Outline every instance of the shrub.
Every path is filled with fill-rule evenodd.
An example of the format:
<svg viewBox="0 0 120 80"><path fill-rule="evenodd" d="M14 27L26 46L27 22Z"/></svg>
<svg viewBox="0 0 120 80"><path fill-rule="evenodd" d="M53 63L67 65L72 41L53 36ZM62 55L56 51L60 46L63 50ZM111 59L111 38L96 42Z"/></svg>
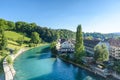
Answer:
<svg viewBox="0 0 120 80"><path fill-rule="evenodd" d="M11 56L7 56L6 61L9 63L7 64L12 64L13 61L12 60Z"/></svg>
<svg viewBox="0 0 120 80"><path fill-rule="evenodd" d="M32 43L31 43L30 42L29 47L35 47L37 45Z"/></svg>
<svg viewBox="0 0 120 80"><path fill-rule="evenodd" d="M0 53L1 56L7 56L9 54L4 50L3 49Z"/></svg>
<svg viewBox="0 0 120 80"><path fill-rule="evenodd" d="M16 47L13 53L14 54L16 54L18 50L17 49Z"/></svg>

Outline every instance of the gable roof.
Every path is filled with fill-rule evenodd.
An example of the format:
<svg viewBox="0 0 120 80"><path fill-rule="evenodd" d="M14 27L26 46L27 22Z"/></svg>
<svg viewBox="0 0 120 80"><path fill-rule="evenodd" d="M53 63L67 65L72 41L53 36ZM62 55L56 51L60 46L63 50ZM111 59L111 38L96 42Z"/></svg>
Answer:
<svg viewBox="0 0 120 80"><path fill-rule="evenodd" d="M76 41L73 39L60 39L57 41L61 43L59 44L61 44L67 41L68 42L74 44L75 44Z"/></svg>
<svg viewBox="0 0 120 80"><path fill-rule="evenodd" d="M61 43L60 44L64 43L66 40L67 39L60 39L57 41Z"/></svg>
<svg viewBox="0 0 120 80"><path fill-rule="evenodd" d="M84 45L90 47L94 48L100 41L101 40L92 40L84 39Z"/></svg>

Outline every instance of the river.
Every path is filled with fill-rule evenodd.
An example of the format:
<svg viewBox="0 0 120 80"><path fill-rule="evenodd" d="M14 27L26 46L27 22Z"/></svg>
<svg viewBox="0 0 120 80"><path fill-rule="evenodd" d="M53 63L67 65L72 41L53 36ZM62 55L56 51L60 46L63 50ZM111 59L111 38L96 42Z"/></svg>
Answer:
<svg viewBox="0 0 120 80"><path fill-rule="evenodd" d="M4 77L4 72L2 70L0 73L0 80L6 80L4 79L5 75Z"/></svg>
<svg viewBox="0 0 120 80"><path fill-rule="evenodd" d="M40 47L34 48L25 52L18 57L16 59L14 63L14 67L16 71L16 76L15 74L14 80L104 80L103 78L97 75L95 75L92 73L81 68L79 68L73 65L62 61L58 58L53 58L51 57L51 53L49 49L49 46L44 46Z"/></svg>

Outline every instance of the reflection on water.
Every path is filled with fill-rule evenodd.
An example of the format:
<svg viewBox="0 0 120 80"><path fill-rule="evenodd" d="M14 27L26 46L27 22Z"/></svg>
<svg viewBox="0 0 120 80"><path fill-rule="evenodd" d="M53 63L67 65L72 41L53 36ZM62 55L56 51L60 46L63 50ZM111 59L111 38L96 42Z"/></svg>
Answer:
<svg viewBox="0 0 120 80"><path fill-rule="evenodd" d="M44 46L42 47L34 48L34 49L27 51L23 54L21 55L15 60L14 65L15 69L17 72L14 79L17 80L105 80L99 76L95 76L95 75L81 68L79 68L75 66L71 65L73 64L66 63L62 61L58 58L51 58L51 51L50 53L49 48L48 46Z"/></svg>

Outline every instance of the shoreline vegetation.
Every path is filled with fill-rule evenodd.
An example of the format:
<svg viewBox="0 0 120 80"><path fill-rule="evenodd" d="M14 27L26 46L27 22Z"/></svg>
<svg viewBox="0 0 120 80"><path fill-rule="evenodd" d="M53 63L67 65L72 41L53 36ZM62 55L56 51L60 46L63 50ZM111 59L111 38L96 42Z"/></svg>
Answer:
<svg viewBox="0 0 120 80"><path fill-rule="evenodd" d="M14 69L13 64L10 64L8 63L6 59L7 57L6 55L6 57L3 61L3 68L5 76L5 80L13 80L14 78L15 73L16 75L16 71ZM20 55L26 51L31 49L34 48L42 46L48 45L48 43L43 43L45 44L40 44L35 47L32 47L28 48L30 47L25 47L18 50L16 54L7 55L10 56L12 58L12 62L14 63L14 60Z"/></svg>

